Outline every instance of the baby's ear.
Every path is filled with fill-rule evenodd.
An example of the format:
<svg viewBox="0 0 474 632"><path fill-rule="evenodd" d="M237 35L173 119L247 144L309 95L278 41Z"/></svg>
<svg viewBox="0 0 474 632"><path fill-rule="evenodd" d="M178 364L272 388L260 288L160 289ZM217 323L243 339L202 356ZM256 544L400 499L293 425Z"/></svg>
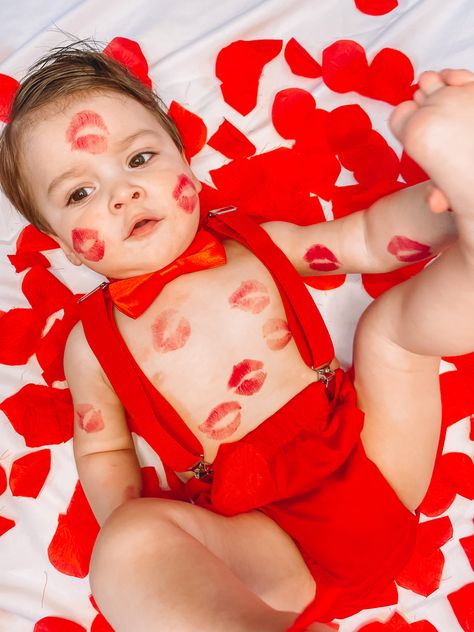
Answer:
<svg viewBox="0 0 474 632"><path fill-rule="evenodd" d="M56 241L65 254L68 260L74 265L78 266L82 265L82 262L76 253L74 253L68 245L56 235L50 234L52 233L47 233L49 237Z"/></svg>

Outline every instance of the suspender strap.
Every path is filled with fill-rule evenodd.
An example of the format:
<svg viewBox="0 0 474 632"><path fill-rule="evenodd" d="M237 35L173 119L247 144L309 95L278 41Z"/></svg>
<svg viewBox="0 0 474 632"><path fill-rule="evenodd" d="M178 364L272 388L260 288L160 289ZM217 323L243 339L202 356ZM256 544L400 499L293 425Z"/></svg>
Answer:
<svg viewBox="0 0 474 632"><path fill-rule="evenodd" d="M296 343L303 359L310 367L315 368L328 364L334 357L334 350L329 333L319 312L308 290L294 267L285 255L260 225L242 213L230 207L219 212L209 212L208 227L220 234L239 241L264 263L272 275L280 291L290 328L295 338Z"/></svg>
<svg viewBox="0 0 474 632"><path fill-rule="evenodd" d="M86 337L98 360L127 412L130 416L130 429L145 438L166 464L176 471L184 471L194 465L200 458L201 446L198 440L190 433L195 445L192 446L194 453L187 450L173 438L168 429L163 428L161 421L151 405L149 397L134 365L130 353L125 352L125 344L109 320L104 294L105 283L79 301L79 310ZM177 426L184 424L169 403L162 397L163 417L177 416Z"/></svg>

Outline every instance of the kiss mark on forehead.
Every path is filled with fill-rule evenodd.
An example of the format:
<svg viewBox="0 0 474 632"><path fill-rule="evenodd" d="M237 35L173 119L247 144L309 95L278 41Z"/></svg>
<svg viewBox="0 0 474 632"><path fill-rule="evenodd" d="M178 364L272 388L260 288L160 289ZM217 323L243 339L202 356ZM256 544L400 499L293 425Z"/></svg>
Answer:
<svg viewBox="0 0 474 632"><path fill-rule="evenodd" d="M77 228L72 231L72 236L73 248L75 252L81 255L87 260L95 262L100 261L104 256L105 246L104 241L98 240L98 231L96 230L84 228Z"/></svg>
<svg viewBox="0 0 474 632"><path fill-rule="evenodd" d="M85 110L75 114L72 119L66 132L66 139L71 145L72 150L86 151L92 154L97 154L102 153L107 150L107 140L104 134L109 134L108 130L101 116L93 111ZM101 134L94 133L81 134L82 130L88 127L96 128L105 132Z"/></svg>
<svg viewBox="0 0 474 632"><path fill-rule="evenodd" d="M178 177L178 181L173 191L173 196L180 208L187 214L192 214L196 206L198 198L195 186L189 177L185 174L180 174Z"/></svg>

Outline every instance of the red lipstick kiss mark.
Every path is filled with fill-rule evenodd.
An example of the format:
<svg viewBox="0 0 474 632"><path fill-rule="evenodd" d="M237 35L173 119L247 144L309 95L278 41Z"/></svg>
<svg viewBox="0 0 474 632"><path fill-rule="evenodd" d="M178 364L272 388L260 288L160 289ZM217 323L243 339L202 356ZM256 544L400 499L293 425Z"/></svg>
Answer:
<svg viewBox="0 0 474 632"><path fill-rule="evenodd" d="M181 316L177 310L171 308L163 311L154 322L152 326L152 334L154 347L158 352L165 353L182 348L187 342L191 333L191 327L189 322L186 318Z"/></svg>
<svg viewBox="0 0 474 632"><path fill-rule="evenodd" d="M104 134L87 134L79 135L82 129L88 127L93 127L101 129L107 134L109 133L105 124L101 116L93 111L85 110L75 114L71 121L66 133L66 138L67 142L71 143L72 150L86 151L93 154L103 153L107 148L107 140Z"/></svg>
<svg viewBox="0 0 474 632"><path fill-rule="evenodd" d="M263 336L268 347L272 350L281 350L289 343L292 338L292 334L289 328L287 321L277 318L271 318L265 322L262 328Z"/></svg>
<svg viewBox="0 0 474 632"><path fill-rule="evenodd" d="M228 389L234 389L234 392L240 395L250 396L258 392L261 388L267 376L266 372L262 370L263 364L261 361L245 359L236 365L234 365L232 373L228 383Z"/></svg>
<svg viewBox="0 0 474 632"><path fill-rule="evenodd" d="M331 250L321 244L315 244L309 248L304 256L304 260L309 264L310 269L320 271L332 271L338 269L341 265Z"/></svg>
<svg viewBox="0 0 474 632"><path fill-rule="evenodd" d="M241 405L237 402L231 401L220 404L213 409L205 421L197 427L210 438L216 440L221 440L230 437L237 429L241 422ZM228 422L224 424L220 422Z"/></svg>
<svg viewBox="0 0 474 632"><path fill-rule="evenodd" d="M72 234L73 249L74 249L76 253L81 254L87 260L95 262L99 261L103 258L105 249L105 242L98 239L98 230L83 228L73 229Z"/></svg>
<svg viewBox="0 0 474 632"><path fill-rule="evenodd" d="M179 207L189 214L193 213L196 206L198 197L193 183L189 177L185 174L180 174L178 177L178 182L172 194Z"/></svg>
<svg viewBox="0 0 474 632"><path fill-rule="evenodd" d="M245 311L249 311L254 314L260 313L262 311L269 305L270 300L266 286L262 283L256 280L248 280L243 282L242 282L238 289L229 297L229 302L232 307L236 307Z"/></svg>
<svg viewBox="0 0 474 632"><path fill-rule="evenodd" d="M418 242L406 237L397 235L391 239L387 247L388 252L394 255L398 261L412 263L431 257L432 253L430 246Z"/></svg>
<svg viewBox="0 0 474 632"><path fill-rule="evenodd" d="M104 429L104 422L100 410L94 409L92 405L88 404L80 404L76 406L76 412L78 416L78 421L80 428L84 430L88 433L98 432Z"/></svg>

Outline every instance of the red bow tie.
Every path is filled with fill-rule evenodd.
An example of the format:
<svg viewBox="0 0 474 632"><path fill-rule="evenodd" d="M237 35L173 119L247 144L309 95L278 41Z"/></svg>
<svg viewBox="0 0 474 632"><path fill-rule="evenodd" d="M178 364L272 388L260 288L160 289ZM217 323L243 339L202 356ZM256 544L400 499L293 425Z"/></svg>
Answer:
<svg viewBox="0 0 474 632"><path fill-rule="evenodd" d="M212 234L200 228L191 244L185 252L167 266L157 271L125 279L112 280L109 285L109 292L112 300L116 307L125 314L135 319L139 316L148 308L165 285L180 275L204 269L216 267L226 263L225 248Z"/></svg>

